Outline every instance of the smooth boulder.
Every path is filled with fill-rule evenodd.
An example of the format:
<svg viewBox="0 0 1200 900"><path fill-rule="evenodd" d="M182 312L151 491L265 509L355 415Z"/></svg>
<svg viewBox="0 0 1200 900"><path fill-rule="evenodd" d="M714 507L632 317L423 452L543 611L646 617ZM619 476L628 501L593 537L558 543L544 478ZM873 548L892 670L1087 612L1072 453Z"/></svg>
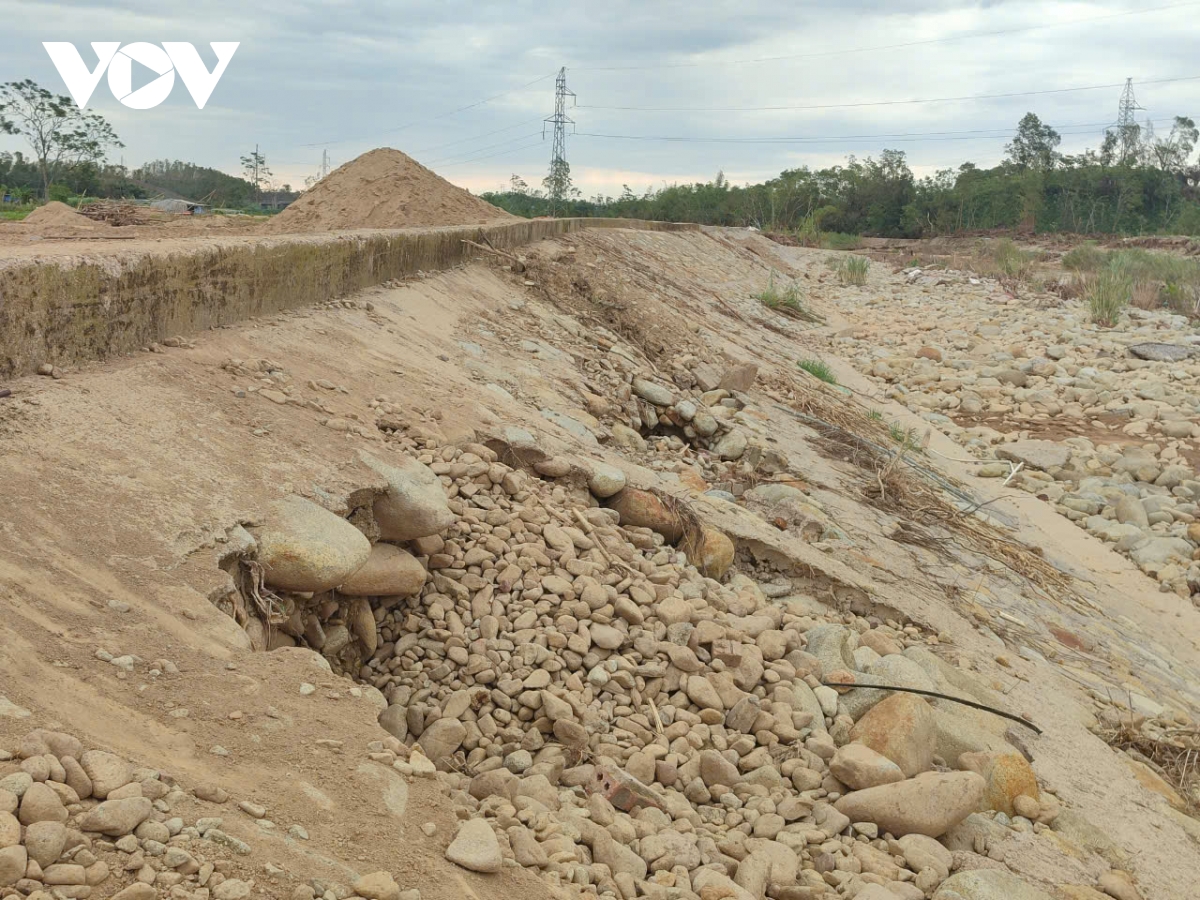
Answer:
<svg viewBox="0 0 1200 900"><path fill-rule="evenodd" d="M851 740L859 742L893 761L907 778L931 769L936 743L935 721L932 708L920 697L905 693L895 693L874 706L855 724L850 733Z"/></svg>
<svg viewBox="0 0 1200 900"><path fill-rule="evenodd" d="M365 563L345 580L338 589L340 593L354 597L381 596L410 596L419 593L425 584L428 576L427 571L412 554L392 544L378 543L372 547Z"/></svg>
<svg viewBox="0 0 1200 900"><path fill-rule="evenodd" d="M373 512L383 540L402 542L441 533L455 523L456 517L449 507L443 486L438 476L431 469L411 457L402 457L394 464L383 463L364 453L363 461L388 482L388 490L374 501Z"/></svg>
<svg viewBox="0 0 1200 900"><path fill-rule="evenodd" d="M853 790L861 790L882 785L896 783L904 780L905 775L896 763L862 743L849 743L839 748L829 763L829 768L834 777Z"/></svg>
<svg viewBox="0 0 1200 900"><path fill-rule="evenodd" d="M446 851L446 859L469 870L482 873L494 873L500 871L502 859L499 843L491 827L485 820L476 818L463 822L455 838Z"/></svg>
<svg viewBox="0 0 1200 900"><path fill-rule="evenodd" d="M270 503L266 525L254 530L258 545L258 561L264 567L264 580L268 586L284 590L302 592L323 592L339 586L366 563L371 551L370 542L358 529L337 515L302 497L289 496Z"/></svg>
<svg viewBox="0 0 1200 900"><path fill-rule="evenodd" d="M99 804L85 814L79 825L80 830L86 832L98 832L110 836L119 837L132 832L152 814L153 808L151 801L144 797L116 800L107 800Z"/></svg>
<svg viewBox="0 0 1200 900"><path fill-rule="evenodd" d="M986 781L975 772L957 772L937 773L929 772L904 781L853 792L839 799L834 805L836 810L856 822L871 822L897 837L914 833L937 838L979 808L986 790Z"/></svg>
<svg viewBox="0 0 1200 900"><path fill-rule="evenodd" d="M628 487L606 501L606 505L620 514L620 525L627 527L646 527L661 534L669 543L676 543L682 538L684 531L684 519L656 494L650 491Z"/></svg>
<svg viewBox="0 0 1200 900"><path fill-rule="evenodd" d="M933 896L933 900L1053 900L1049 894L1028 884L1016 876L1002 869L979 869L957 873L942 883Z"/></svg>

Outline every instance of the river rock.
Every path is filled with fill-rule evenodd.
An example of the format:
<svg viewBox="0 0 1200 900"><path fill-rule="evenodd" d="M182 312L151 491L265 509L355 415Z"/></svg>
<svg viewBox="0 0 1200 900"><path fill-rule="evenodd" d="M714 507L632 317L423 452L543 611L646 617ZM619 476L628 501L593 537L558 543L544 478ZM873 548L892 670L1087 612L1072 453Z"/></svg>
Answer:
<svg viewBox="0 0 1200 900"><path fill-rule="evenodd" d="M21 843L21 825L18 819L10 813L6 812L0 812L0 849Z"/></svg>
<svg viewBox="0 0 1200 900"><path fill-rule="evenodd" d="M666 540L672 543L679 541L683 535L683 519L679 514L669 507L655 494L649 491L628 487L606 501L606 505L620 514L620 525L627 527L647 527L663 535Z"/></svg>
<svg viewBox="0 0 1200 900"><path fill-rule="evenodd" d="M352 886L355 893L366 900L400 900L400 888L391 875L385 871L380 871L362 876L355 881Z"/></svg>
<svg viewBox="0 0 1200 900"><path fill-rule="evenodd" d="M440 768L445 768L445 758L451 756L459 749L466 737L466 728L457 719L443 718L437 720L422 732L418 742L425 755Z"/></svg>
<svg viewBox="0 0 1200 900"><path fill-rule="evenodd" d="M151 815L153 808L150 800L144 797L119 800L108 800L101 803L86 813L79 825L80 830L87 832L98 832L111 836L118 837L132 832Z"/></svg>
<svg viewBox="0 0 1200 900"><path fill-rule="evenodd" d="M896 763L862 743L849 743L839 748L830 761L829 768L834 777L853 790L859 790L904 781L905 775Z"/></svg>
<svg viewBox="0 0 1200 900"><path fill-rule="evenodd" d="M477 818L463 822L454 840L446 850L446 858L452 862L472 871L484 873L494 873L500 871L502 859L499 843L491 827L485 820Z"/></svg>
<svg viewBox="0 0 1200 900"><path fill-rule="evenodd" d="M415 557L407 551L388 543L377 543L371 549L366 562L339 586L339 593L355 597L378 596L409 596L419 593L428 578L428 572Z"/></svg>
<svg viewBox="0 0 1200 900"><path fill-rule="evenodd" d="M905 693L895 693L874 706L855 724L850 733L851 741L857 741L894 762L907 778L931 769L936 743L934 712L921 697Z"/></svg>
<svg viewBox="0 0 1200 900"><path fill-rule="evenodd" d="M402 542L441 533L457 520L449 507L441 481L427 466L409 457L402 457L394 465L381 462L366 454L362 454L364 462L387 480L389 487L386 493L376 499L373 510L383 540Z"/></svg>
<svg viewBox="0 0 1200 900"><path fill-rule="evenodd" d="M28 860L27 850L22 846L17 845L0 849L0 887L8 887L25 877Z"/></svg>
<svg viewBox="0 0 1200 900"><path fill-rule="evenodd" d="M986 781L975 772L953 772L941 773L927 772L908 780L857 791L840 798L834 805L837 811L849 817L851 821L871 822L898 837L913 833L938 837L980 807L986 788Z"/></svg>
<svg viewBox="0 0 1200 900"><path fill-rule="evenodd" d="M56 862L62 854L68 836L66 826L60 822L44 821L29 826L26 830L24 842L30 857L44 868Z"/></svg>
<svg viewBox="0 0 1200 900"><path fill-rule="evenodd" d="M1035 773L1024 757L1017 753L991 752L963 753L958 760L959 768L977 772L988 782L984 800L984 808L999 811L1011 816L1016 814L1014 803L1017 798L1024 795L1036 801L1040 795Z"/></svg>
<svg viewBox="0 0 1200 900"><path fill-rule="evenodd" d="M106 799L108 793L128 784L133 780L131 764L117 755L100 750L90 750L83 753L79 761L92 786L92 795L99 799Z"/></svg>
<svg viewBox="0 0 1200 900"><path fill-rule="evenodd" d="M254 530L259 547L258 560L264 567L264 579L268 585L279 589L302 592L323 592L339 586L366 563L371 551L371 545L365 536L350 523L313 502L298 496L289 496L270 503L266 525ZM97 797L107 796L94 788Z"/></svg>
<svg viewBox="0 0 1200 900"><path fill-rule="evenodd" d="M399 704L394 704L381 711L378 717L378 721L381 727L398 740L402 742L406 741L408 736L407 713L407 707Z"/></svg>
<svg viewBox="0 0 1200 900"><path fill-rule="evenodd" d="M626 477L624 472L615 466L600 462L593 462L591 468L591 473L588 484L589 488L593 495L600 499L606 499L615 495L624 489L626 485Z"/></svg>
<svg viewBox="0 0 1200 900"><path fill-rule="evenodd" d="M31 785L22 798L18 817L21 824L28 826L42 821L66 822L68 814L58 794L46 784L38 782Z"/></svg>
<svg viewBox="0 0 1200 900"><path fill-rule="evenodd" d="M731 539L720 531L707 525L702 525L697 548L687 548L685 542L685 549L690 549L689 559L704 576L719 581L726 575L734 560L736 549Z"/></svg>
<svg viewBox="0 0 1200 900"><path fill-rule="evenodd" d="M979 869L957 873L944 882L933 895L933 900L1053 900L1049 894L1028 884L1018 877L1003 869Z"/></svg>
<svg viewBox="0 0 1200 900"><path fill-rule="evenodd" d="M1139 359L1162 362L1174 362L1186 359L1193 355L1193 348L1171 344L1155 342L1145 342L1131 345L1127 348L1130 355Z"/></svg>
<svg viewBox="0 0 1200 900"><path fill-rule="evenodd" d="M998 458L1020 463L1024 463L1025 467L1044 471L1066 465L1070 457L1071 448L1065 445L1045 440L1025 440L1002 445L997 448L996 454Z"/></svg>
<svg viewBox="0 0 1200 900"><path fill-rule="evenodd" d="M674 394L668 389L642 378L635 378L632 383L632 391L639 397L656 406L663 407L671 407L674 402Z"/></svg>

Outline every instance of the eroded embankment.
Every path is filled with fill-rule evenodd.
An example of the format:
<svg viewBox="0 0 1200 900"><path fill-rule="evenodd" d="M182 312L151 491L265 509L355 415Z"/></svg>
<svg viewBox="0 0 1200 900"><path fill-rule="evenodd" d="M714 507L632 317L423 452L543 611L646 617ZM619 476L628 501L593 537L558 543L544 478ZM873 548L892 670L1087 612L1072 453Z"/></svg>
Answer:
<svg viewBox="0 0 1200 900"><path fill-rule="evenodd" d="M64 258L61 254L0 260L0 377L31 373L41 365L64 366L131 352L154 342L289 309L305 307L382 283L457 266L476 252L462 241L485 239L502 250L585 228L644 228L658 230L686 230L695 226L607 219L558 219L418 230L358 232L266 238L197 239L173 242L170 251L155 248L153 243Z"/></svg>
<svg viewBox="0 0 1200 900"><path fill-rule="evenodd" d="M983 482L954 483L933 458L896 462L885 425L848 392L807 377L794 363L815 329L751 298L769 283L771 250L747 235L582 231L527 247L523 274L480 265L199 336L195 345L108 363L62 379L17 379L14 399L0 408L0 474L11 501L0 510L0 580L9 587L0 632L4 695L25 717L0 700L0 749L19 749L30 726L60 728L160 774L137 779L142 793L177 783L150 816L183 825L168 842L267 897L389 898L416 887L422 900L558 896L796 898L962 896L978 880L996 896L1089 897L1096 886L1132 890L1127 870L1150 897L1187 896L1192 822L1151 785L1150 770L1087 732L1112 701L1073 686L1067 672L1086 668L1121 692L1120 643L1103 660L1031 650L1066 615L1078 630L1119 610L1145 628L1154 617L1118 604L1133 582L1079 585L1022 541L1040 535L1004 498L988 505L1015 523L1010 531L961 512ZM137 831L119 846L88 838L110 871L89 900L146 875L156 896L196 896L203 886L186 859L173 869ZM888 696L865 685L880 680L971 698L1033 719L1044 733L954 703ZM207 840L213 817L250 852L229 860ZM1186 719L1187 695L1146 687ZM1173 641L1162 654L1182 670L1196 659ZM852 679L865 686L841 693L821 683ZM383 869L397 881L359 879ZM1174 622L1194 630L1194 610Z"/></svg>

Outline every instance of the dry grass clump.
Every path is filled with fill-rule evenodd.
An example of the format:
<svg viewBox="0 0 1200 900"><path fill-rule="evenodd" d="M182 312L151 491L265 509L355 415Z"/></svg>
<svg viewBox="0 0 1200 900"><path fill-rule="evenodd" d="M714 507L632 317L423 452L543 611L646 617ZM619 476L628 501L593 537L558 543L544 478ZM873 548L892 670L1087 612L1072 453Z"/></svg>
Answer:
<svg viewBox="0 0 1200 900"><path fill-rule="evenodd" d="M1184 800L1189 815L1200 816L1200 728L1171 725L1149 730L1146 724L1140 724L1132 715L1113 726L1099 729L1097 733L1106 743L1148 766L1167 782Z"/></svg>

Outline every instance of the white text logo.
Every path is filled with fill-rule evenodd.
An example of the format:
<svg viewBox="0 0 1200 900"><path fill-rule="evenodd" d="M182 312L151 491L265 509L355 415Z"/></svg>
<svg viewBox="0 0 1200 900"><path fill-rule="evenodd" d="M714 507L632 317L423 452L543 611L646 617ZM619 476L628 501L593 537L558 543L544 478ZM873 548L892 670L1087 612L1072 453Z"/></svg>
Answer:
<svg viewBox="0 0 1200 900"><path fill-rule="evenodd" d="M98 62L94 70L89 70L74 44L69 42L43 42L44 46L78 106L84 108L107 68L109 87L115 98L125 106L135 109L150 109L162 103L171 93L177 72L199 108L203 109L240 42L209 42L218 59L212 72L208 71L198 52L190 42L163 42L161 46L140 41L122 46L119 42L92 42L91 46L98 57ZM149 69L158 76L138 89L133 89L133 66L135 62Z"/></svg>

